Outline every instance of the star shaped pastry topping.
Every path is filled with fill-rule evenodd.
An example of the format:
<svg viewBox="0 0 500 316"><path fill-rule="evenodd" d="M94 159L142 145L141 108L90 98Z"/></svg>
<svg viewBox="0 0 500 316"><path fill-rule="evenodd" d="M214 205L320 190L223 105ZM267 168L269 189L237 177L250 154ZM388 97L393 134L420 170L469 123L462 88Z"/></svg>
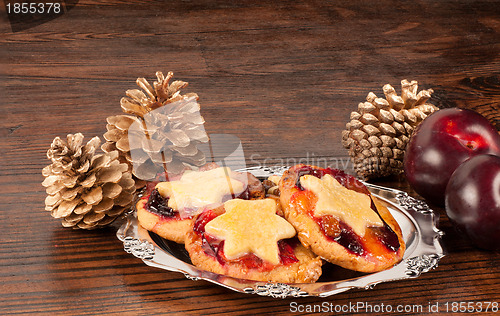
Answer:
<svg viewBox="0 0 500 316"><path fill-rule="evenodd" d="M209 205L221 204L224 196L230 195L235 196L242 192L245 188L246 184L231 177L232 171L228 168L219 167L208 171L195 171L185 172L179 180L158 183L156 187L161 195L169 198L168 206L175 210L194 209Z"/></svg>
<svg viewBox="0 0 500 316"><path fill-rule="evenodd" d="M283 218L276 214L277 207L274 199L252 200L233 199L224 203L225 213L217 217L205 225L205 232L224 241L224 254L229 260L233 260L251 252L263 260L275 265L280 263L279 251L277 242L282 239L290 238L294 236L296 232L292 225Z"/></svg>
<svg viewBox="0 0 500 316"><path fill-rule="evenodd" d="M346 188L338 182L335 178L326 173L321 179L311 175L305 175L300 178L301 185L306 189L315 193L318 199L314 211L314 215L319 217L325 215L332 215L343 221L351 227L356 234L363 236L368 226L383 226L383 223L379 216L371 207L371 198L366 194L360 193Z"/></svg>

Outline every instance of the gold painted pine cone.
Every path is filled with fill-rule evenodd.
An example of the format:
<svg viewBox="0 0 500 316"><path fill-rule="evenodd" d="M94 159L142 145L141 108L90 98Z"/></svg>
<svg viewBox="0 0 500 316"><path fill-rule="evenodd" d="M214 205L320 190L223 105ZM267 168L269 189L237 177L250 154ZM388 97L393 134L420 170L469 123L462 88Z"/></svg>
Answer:
<svg viewBox="0 0 500 316"><path fill-rule="evenodd" d="M53 162L44 168L42 173L45 178L42 184L46 189L45 209L55 218L61 219L63 226L84 229L91 229L108 225L132 205L135 191L135 184L127 165L118 161L118 151L95 155L95 151L100 145L99 137L95 137L82 146L84 137L81 133L67 135L66 141L56 137L53 141L50 148L47 152L47 157Z"/></svg>
<svg viewBox="0 0 500 316"><path fill-rule="evenodd" d="M143 78L137 79L137 83L144 91L136 89L127 91L126 96L121 99L121 107L124 112L132 115L115 115L107 118L107 131L104 135L106 142L101 148L106 152L118 150L120 154L121 160L128 163L133 174L139 179L148 180L154 178L158 172L162 172L166 169L170 174L180 173L186 165L200 166L205 163L205 155L198 149L197 145L209 141L203 126L204 120L200 113L200 107L197 102L198 96L194 93L180 95L180 90L189 84L180 80L169 83L174 73L169 72L166 77L161 72L157 72L157 81L153 82L153 87Z"/></svg>
<svg viewBox="0 0 500 316"><path fill-rule="evenodd" d="M372 91L368 95L365 102L359 103L357 111L353 111L350 116L350 120L346 125L346 129L342 133L342 144L348 151L356 173L365 180L399 174L403 172L403 160L406 147L411 135L418 124L439 108L427 102L433 92L433 89L423 90L417 93L418 88L417 81L401 80L401 96L398 96L394 88L389 84L384 85L383 90L385 98L379 98Z"/></svg>

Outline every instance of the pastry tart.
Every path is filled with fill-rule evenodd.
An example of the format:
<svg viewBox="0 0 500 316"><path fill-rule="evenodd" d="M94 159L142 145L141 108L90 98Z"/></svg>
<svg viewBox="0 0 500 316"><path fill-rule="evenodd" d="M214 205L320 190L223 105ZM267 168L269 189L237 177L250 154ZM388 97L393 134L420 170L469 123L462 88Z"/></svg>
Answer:
<svg viewBox="0 0 500 316"><path fill-rule="evenodd" d="M151 185L136 205L138 221L142 227L157 234L166 239L180 243L184 243L185 237L191 226L194 217L206 207L217 207L226 201L234 198L249 199L257 199L265 197L265 189L259 180L249 173L235 172L229 169L212 165L197 172L188 170L181 176L166 182L158 182L155 187Z"/></svg>
<svg viewBox="0 0 500 316"><path fill-rule="evenodd" d="M357 179L339 170L305 165L298 165L291 168L284 173L279 183L280 199L285 217L294 227L302 244L327 261L348 269L364 272L377 272L391 267L402 259L405 249L405 245L400 227L382 202L370 194L369 190Z"/></svg>
<svg viewBox="0 0 500 316"><path fill-rule="evenodd" d="M226 202L218 208L207 209L196 217L191 230L187 236L185 246L190 256L192 263L201 269L237 278L268 282L299 283L315 282L321 275L322 260L305 247L294 237L296 233L292 225L279 215L280 211L279 200L267 198L258 200L250 200L234 199Z"/></svg>

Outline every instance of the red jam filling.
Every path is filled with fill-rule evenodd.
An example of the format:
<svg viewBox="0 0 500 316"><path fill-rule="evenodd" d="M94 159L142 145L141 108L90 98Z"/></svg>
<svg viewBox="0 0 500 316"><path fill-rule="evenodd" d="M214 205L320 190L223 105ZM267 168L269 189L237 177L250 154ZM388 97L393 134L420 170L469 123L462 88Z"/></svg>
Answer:
<svg viewBox="0 0 500 316"><path fill-rule="evenodd" d="M147 199L145 206L146 210L150 212L161 216L165 218L174 218L179 217L179 213L173 210L172 208L168 207L168 198L163 197L155 187Z"/></svg>
<svg viewBox="0 0 500 316"><path fill-rule="evenodd" d="M328 215L320 217L314 217L311 211L311 215L320 227L323 233L328 239L336 242L344 247L352 253L358 255L365 255L367 251L362 238L356 234L354 232L349 225ZM296 170L297 174L296 187L301 191L305 190L300 183L300 177L307 175L312 175L321 179L326 173L335 178L339 183L348 189L371 196L369 190L357 179L341 170L328 168L316 168L309 166L302 166ZM390 251L394 252L398 250L400 246L399 240L396 234L380 215L372 199L371 206L372 210L378 214L385 226L381 227L370 227L371 233Z"/></svg>
<svg viewBox="0 0 500 316"><path fill-rule="evenodd" d="M354 233L350 226L341 221L339 221L334 217L330 215L326 215L319 217L313 217L316 222L320 227L324 235L330 240L336 242L348 250L352 253L359 255L363 255L366 251L364 247L361 239L358 235Z"/></svg>
<svg viewBox="0 0 500 316"><path fill-rule="evenodd" d="M351 190L369 195L371 194L368 189L358 180L354 176L347 174L343 171L338 169L326 168L315 168L311 166L302 166L294 171L297 173L296 187L302 191L305 190L300 183L300 178L305 175L312 175L316 177L321 179L325 174L329 174L334 178L342 185L348 189Z"/></svg>
<svg viewBox="0 0 500 316"><path fill-rule="evenodd" d="M371 230L375 235L380 242L389 250L395 253L400 247L399 239L397 235L387 223L383 219L380 215L372 199L371 203L371 207L379 216L385 225L381 227L371 227Z"/></svg>
<svg viewBox="0 0 500 316"><path fill-rule="evenodd" d="M207 210L199 215L194 224L193 231L199 235L202 240L202 250L208 255L214 257L222 266L230 262L232 263L241 264L250 269L256 269L260 271L269 271L273 269L273 265L263 260L254 254L247 254L235 260L229 260L225 257L223 249L224 241L205 233L205 225L212 220L222 214L211 210ZM281 264L286 265L292 264L299 261L294 254L294 249L298 244L295 239L290 239L288 240L282 240L278 241L278 247Z"/></svg>

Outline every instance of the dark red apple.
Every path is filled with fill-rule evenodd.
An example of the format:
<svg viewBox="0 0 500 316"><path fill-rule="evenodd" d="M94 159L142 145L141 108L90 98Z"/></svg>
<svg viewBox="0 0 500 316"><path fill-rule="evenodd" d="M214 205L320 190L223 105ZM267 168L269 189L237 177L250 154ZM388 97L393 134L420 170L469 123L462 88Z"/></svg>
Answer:
<svg viewBox="0 0 500 316"><path fill-rule="evenodd" d="M439 205L444 205L445 189L450 177L457 167L465 161L477 155L484 154L500 155L500 136L491 123L484 117L473 110L453 108L439 110L427 117L416 129L406 149L404 167L407 178L412 188L423 197L432 203Z"/></svg>
<svg viewBox="0 0 500 316"><path fill-rule="evenodd" d="M460 165L452 175L446 189L446 212L448 216L461 232L465 233L478 247L493 250L500 250L500 157L492 155L480 155L472 158Z"/></svg>

